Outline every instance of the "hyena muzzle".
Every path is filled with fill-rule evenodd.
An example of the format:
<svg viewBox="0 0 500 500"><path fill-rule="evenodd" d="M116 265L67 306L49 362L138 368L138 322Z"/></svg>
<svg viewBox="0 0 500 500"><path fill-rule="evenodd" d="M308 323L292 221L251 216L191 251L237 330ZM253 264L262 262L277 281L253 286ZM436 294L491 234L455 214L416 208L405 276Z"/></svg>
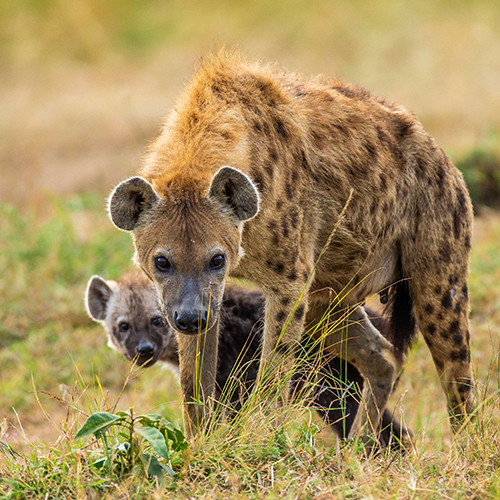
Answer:
<svg viewBox="0 0 500 500"><path fill-rule="evenodd" d="M143 367L150 367L158 362L163 362L177 372L179 367L176 332L159 316L160 306L154 285L139 271L126 273L116 281L107 281L97 276L92 277L87 287L86 298L87 309L92 319L101 323L108 336L110 346ZM264 298L261 292L247 290L229 284L225 289L221 315L222 319L220 332L215 397L219 402L222 398L223 406L238 411L255 384L258 372L264 311ZM307 337L304 337L301 351L306 358L294 374L292 381L293 393L304 394L307 403L316 410L339 437L346 438L349 434L359 406L359 394L363 387L363 378L355 367L337 357L319 356L318 349L307 348ZM386 409L383 414L380 436L380 446L398 447L404 439L411 437L411 432ZM370 319L385 336L388 332L387 320L367 310ZM145 353L144 345L149 346Z"/></svg>

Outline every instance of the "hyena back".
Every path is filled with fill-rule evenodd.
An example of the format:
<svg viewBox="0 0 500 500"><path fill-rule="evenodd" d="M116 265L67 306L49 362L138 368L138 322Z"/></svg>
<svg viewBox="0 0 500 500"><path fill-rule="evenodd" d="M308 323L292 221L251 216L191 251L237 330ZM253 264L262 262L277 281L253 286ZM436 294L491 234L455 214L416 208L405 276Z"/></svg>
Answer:
<svg viewBox="0 0 500 500"><path fill-rule="evenodd" d="M102 324L107 334L110 347L125 355L129 359L144 367L152 367L156 362L164 363L178 373L179 366L176 333L159 315L160 305L154 285L142 272L127 272L115 282L105 280L97 276L92 277L87 287L86 300L87 309L91 318ZM215 397L224 407L239 410L255 384L258 372L264 309L264 296L259 292L230 285L225 288L223 305L221 311L222 321L219 338L218 367L216 381ZM310 347L306 336L301 346L302 362L294 373L292 380L292 390L319 412L325 422L341 439L348 436L359 407L359 391L363 386L363 379L355 367L343 362L337 357L320 356L318 350ZM402 440L411 436L410 432L394 418L390 411L386 409L382 417L381 446L399 446ZM387 322L375 313L369 313L371 319L383 333L387 334Z"/></svg>
<svg viewBox="0 0 500 500"><path fill-rule="evenodd" d="M425 338L449 400L450 412L459 419L474 409L469 341L467 280L472 221L471 202L461 174L411 113L350 84L324 78L309 79L275 68L244 62L237 57L219 56L204 63L171 112L159 137L152 146L141 176L120 183L110 198L110 215L116 226L133 234L138 264L155 283L169 324L185 336L179 338L181 384L186 404L199 389L205 402L213 394L217 359L218 314L227 275L250 279L264 291L266 300L261 375L270 374L271 383L290 370L296 346L307 325L315 335L324 336L327 347L359 368L365 379L366 415L375 429L418 325ZM361 305L366 298L393 284L390 305L393 348L368 321ZM201 425L205 414L204 407L186 405L186 424ZM201 378L196 381L197 334L204 333ZM329 325L340 318L348 325L340 330ZM322 254L335 227L335 236Z"/></svg>

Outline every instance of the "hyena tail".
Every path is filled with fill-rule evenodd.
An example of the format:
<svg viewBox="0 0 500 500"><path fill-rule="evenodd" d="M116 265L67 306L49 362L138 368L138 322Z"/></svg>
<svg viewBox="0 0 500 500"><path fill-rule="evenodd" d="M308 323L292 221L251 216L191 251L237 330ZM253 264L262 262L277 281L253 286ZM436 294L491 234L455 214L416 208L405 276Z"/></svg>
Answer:
<svg viewBox="0 0 500 500"><path fill-rule="evenodd" d="M406 354L416 336L416 322L414 313L412 292L411 287L411 279L408 278L403 268L400 253L396 269L396 281L391 287L389 298L385 311L389 319L389 339L394 346L395 354L397 358L401 361Z"/></svg>

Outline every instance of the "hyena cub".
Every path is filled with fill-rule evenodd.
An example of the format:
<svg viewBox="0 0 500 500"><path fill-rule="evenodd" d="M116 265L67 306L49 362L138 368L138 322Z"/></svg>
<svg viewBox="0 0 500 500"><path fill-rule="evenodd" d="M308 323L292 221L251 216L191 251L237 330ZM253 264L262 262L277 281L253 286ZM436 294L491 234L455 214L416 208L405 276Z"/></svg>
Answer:
<svg viewBox="0 0 500 500"><path fill-rule="evenodd" d="M104 326L111 347L143 367L149 367L158 362L163 362L178 372L179 366L176 333L162 317L155 287L141 272L132 271L125 274L116 281L106 281L98 276L91 277L87 288L86 303L90 317ZM236 411L254 386L258 373L264 311L264 297L260 292L246 290L230 285L225 289L219 344L219 355L215 395L216 399L225 399ZM363 378L354 366L343 364L339 357L322 358L322 366L317 367L318 349L307 349L304 337L303 350L309 359L300 367L314 365L317 372L313 387L304 389L310 403L339 437L347 438L359 406L356 391L363 388ZM397 445L412 434L394 418L387 409L383 414L380 446ZM293 391L299 394L307 382L306 369L302 368L293 376ZM383 332L387 333L387 326L382 318L371 317L371 321Z"/></svg>

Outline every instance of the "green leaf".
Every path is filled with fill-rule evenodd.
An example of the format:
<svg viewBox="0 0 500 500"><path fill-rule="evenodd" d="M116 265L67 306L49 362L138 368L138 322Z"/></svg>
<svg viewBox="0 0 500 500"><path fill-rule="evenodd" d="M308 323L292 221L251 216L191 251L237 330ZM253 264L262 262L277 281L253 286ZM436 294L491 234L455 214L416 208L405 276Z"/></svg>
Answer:
<svg viewBox="0 0 500 500"><path fill-rule="evenodd" d="M144 426L139 428L134 431L140 435L150 443L154 451L161 457L167 460L169 459L168 446L165 438L161 432L157 428Z"/></svg>
<svg viewBox="0 0 500 500"><path fill-rule="evenodd" d="M143 453L138 457L140 458L144 468L150 476L157 477L159 485L164 485L164 479L163 468L157 459L157 458L152 455Z"/></svg>
<svg viewBox="0 0 500 500"><path fill-rule="evenodd" d="M123 417L105 412L98 412L91 415L74 437L78 439L86 436L90 434L94 434L99 439L110 426L119 422L123 420Z"/></svg>
<svg viewBox="0 0 500 500"><path fill-rule="evenodd" d="M138 417L137 418L136 420L140 422L142 425L152 427L158 427L158 426L161 421L163 417L160 415L154 414L150 414L152 415L146 415Z"/></svg>
<svg viewBox="0 0 500 500"><path fill-rule="evenodd" d="M172 442L172 449L175 451L181 451L188 448L188 444L182 431L174 426L171 422L166 422L161 430Z"/></svg>

